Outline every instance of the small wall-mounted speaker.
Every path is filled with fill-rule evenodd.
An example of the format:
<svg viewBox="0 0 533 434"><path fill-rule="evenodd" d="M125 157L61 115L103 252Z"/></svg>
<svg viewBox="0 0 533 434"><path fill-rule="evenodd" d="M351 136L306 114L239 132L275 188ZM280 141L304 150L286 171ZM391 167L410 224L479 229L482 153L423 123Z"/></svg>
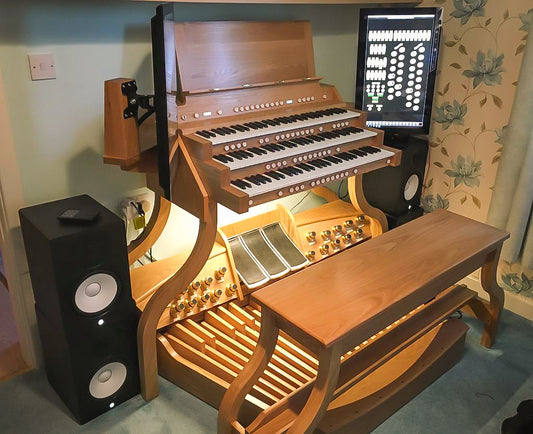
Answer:
<svg viewBox="0 0 533 434"><path fill-rule="evenodd" d="M50 383L72 412L76 420L82 424L139 393L139 384L136 337L139 314L131 295L124 223L120 218L87 195L83 195L26 208L19 211L25 247L34 294L37 319L45 362L46 373ZM57 218L66 215L91 216L91 219Z"/></svg>
<svg viewBox="0 0 533 434"><path fill-rule="evenodd" d="M401 165L394 167L387 167L370 172L363 175L363 191L368 202L373 206L382 210L386 214L390 229L396 227L422 215L423 211L420 206L420 199L422 191L426 163L428 151L428 143L426 138L409 136L385 145L402 150Z"/></svg>

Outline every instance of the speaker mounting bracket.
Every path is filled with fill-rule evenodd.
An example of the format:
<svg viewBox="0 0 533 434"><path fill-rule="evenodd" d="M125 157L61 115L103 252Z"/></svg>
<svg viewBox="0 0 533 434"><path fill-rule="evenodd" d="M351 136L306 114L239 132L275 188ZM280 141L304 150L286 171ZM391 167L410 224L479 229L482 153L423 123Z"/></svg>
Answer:
<svg viewBox="0 0 533 434"><path fill-rule="evenodd" d="M134 116L139 126L141 124L155 112L155 108L152 102L154 95L145 95L137 93L138 88L135 80L123 82L121 88L123 95L127 96L128 105L124 110L123 115L125 120ZM139 107L145 109L146 111L139 119L138 113Z"/></svg>

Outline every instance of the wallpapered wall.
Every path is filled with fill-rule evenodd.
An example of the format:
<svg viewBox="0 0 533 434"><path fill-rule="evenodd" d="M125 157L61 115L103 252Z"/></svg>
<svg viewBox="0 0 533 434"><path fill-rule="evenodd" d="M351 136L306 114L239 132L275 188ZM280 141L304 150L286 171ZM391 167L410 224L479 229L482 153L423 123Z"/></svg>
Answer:
<svg viewBox="0 0 533 434"><path fill-rule="evenodd" d="M424 185L422 204L426 212L444 208L481 221L486 221L499 159L505 142L505 131L511 111L527 33L533 25L532 0L425 0L422 6L440 6L444 8L440 61L440 71L437 79L432 128L430 138L429 166ZM523 270L519 263L512 264L501 261L499 271L501 282L506 290L533 298L533 270Z"/></svg>

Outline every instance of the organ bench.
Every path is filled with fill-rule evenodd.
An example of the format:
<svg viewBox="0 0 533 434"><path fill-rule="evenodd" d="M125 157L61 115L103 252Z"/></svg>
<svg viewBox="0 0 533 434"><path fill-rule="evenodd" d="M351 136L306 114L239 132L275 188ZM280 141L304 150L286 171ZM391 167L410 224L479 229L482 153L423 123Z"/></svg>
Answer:
<svg viewBox="0 0 533 434"><path fill-rule="evenodd" d="M330 432L367 432L376 426L459 360L468 326L459 320L450 318L451 314L474 299L475 292L455 283L480 267L482 287L489 293L493 307L492 317L486 321L485 335L492 335L498 320L503 296L495 278L496 265L502 243L508 237L507 233L458 215L441 210L414 221L310 268L304 275L294 274L252 294L252 299L261 309L261 331L256 349L251 359L230 386L220 405L218 423L218 433L246 432L261 433L287 432L291 433ZM290 395L258 416L245 430L237 421L239 411L248 393L266 368L276 346L280 329L318 356L318 375L296 394ZM330 309L324 299L332 300Z"/></svg>

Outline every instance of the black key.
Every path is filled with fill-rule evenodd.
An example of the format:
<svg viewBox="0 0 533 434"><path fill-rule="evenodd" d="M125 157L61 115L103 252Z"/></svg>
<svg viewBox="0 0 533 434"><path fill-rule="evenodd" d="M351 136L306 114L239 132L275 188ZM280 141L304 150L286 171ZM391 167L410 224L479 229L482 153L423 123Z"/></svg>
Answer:
<svg viewBox="0 0 533 434"><path fill-rule="evenodd" d="M288 169L290 168L280 168L279 171L289 176L294 176L294 173L293 172Z"/></svg>
<svg viewBox="0 0 533 434"><path fill-rule="evenodd" d="M197 131L196 134L205 138L209 138L211 137L210 134L203 131Z"/></svg>
<svg viewBox="0 0 533 434"><path fill-rule="evenodd" d="M262 155L267 153L267 152L261 149L257 148L248 148L249 151L257 155Z"/></svg>
<svg viewBox="0 0 533 434"><path fill-rule="evenodd" d="M250 182L256 185L258 185L262 184L253 177L249 176L250 177L246 177L245 179Z"/></svg>
<svg viewBox="0 0 533 434"><path fill-rule="evenodd" d="M272 182L272 179L267 176L265 176L261 174L260 175L256 175L259 177L264 180L268 182Z"/></svg>
<svg viewBox="0 0 533 434"><path fill-rule="evenodd" d="M232 183L231 184L235 185L240 188L244 189L249 188L251 188L251 184L248 183L242 180L234 180L230 182Z"/></svg>
<svg viewBox="0 0 533 434"><path fill-rule="evenodd" d="M358 156L359 156L363 157L367 155L367 153L362 151L358 149L353 149L349 151L347 152L349 152Z"/></svg>
<svg viewBox="0 0 533 434"><path fill-rule="evenodd" d="M244 125L251 128L255 130L259 129L258 128L254 123L250 122L246 123Z"/></svg>
<svg viewBox="0 0 533 434"><path fill-rule="evenodd" d="M237 133L235 132L237 131L227 127L222 127L220 128L228 134L232 134Z"/></svg>

